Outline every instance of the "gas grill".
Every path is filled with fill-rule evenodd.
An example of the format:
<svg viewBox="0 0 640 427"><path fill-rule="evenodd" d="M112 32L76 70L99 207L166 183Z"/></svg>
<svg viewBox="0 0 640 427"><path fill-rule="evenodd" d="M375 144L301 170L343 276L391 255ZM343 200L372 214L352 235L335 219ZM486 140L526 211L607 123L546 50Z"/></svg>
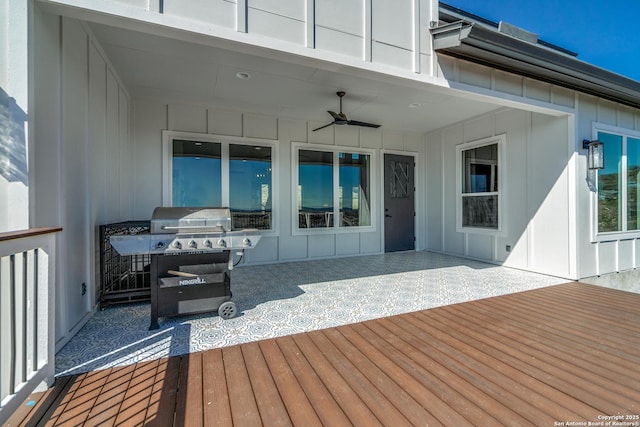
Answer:
<svg viewBox="0 0 640 427"><path fill-rule="evenodd" d="M110 236L111 245L122 255L151 254L150 278L151 282L151 330L159 328L158 318L178 315L213 311L217 310L219 315L225 319L235 317L237 310L235 303L231 299L230 280L229 271L234 267L232 251L243 254L244 250L253 248L260 240L259 230L249 229L231 231L231 214L228 208L159 207L154 210L151 221L149 234Z"/></svg>

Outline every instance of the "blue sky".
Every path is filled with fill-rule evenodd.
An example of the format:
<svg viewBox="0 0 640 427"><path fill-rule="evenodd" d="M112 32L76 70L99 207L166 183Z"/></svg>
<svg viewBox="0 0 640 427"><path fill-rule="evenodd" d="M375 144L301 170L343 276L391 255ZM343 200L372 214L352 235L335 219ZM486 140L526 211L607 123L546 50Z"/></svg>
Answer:
<svg viewBox="0 0 640 427"><path fill-rule="evenodd" d="M640 17L640 1L635 0L461 0L444 0L445 3L495 22L504 21L539 35L541 39L577 53L579 59L631 78L640 81L640 35L637 29L637 21Z"/></svg>

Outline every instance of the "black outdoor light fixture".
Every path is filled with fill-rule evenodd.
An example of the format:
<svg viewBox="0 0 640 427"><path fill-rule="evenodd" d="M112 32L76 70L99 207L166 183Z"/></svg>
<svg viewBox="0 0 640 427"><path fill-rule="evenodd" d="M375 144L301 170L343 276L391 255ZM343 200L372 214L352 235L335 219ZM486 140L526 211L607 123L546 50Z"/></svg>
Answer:
<svg viewBox="0 0 640 427"><path fill-rule="evenodd" d="M583 142L583 149L588 149L587 158L587 166L589 170L604 169L604 143L597 140L592 141L584 139Z"/></svg>

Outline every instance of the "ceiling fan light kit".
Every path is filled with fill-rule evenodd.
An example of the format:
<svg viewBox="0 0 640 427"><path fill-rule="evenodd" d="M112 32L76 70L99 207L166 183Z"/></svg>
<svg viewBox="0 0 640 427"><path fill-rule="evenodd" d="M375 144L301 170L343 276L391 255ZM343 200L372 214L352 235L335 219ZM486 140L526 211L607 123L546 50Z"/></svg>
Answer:
<svg viewBox="0 0 640 427"><path fill-rule="evenodd" d="M358 121L353 120L349 120L346 115L342 110L342 99L345 95L345 91L339 91L336 93L340 100L340 112L336 113L332 111L327 112L333 117L334 121L312 130L315 132L322 129L332 125L353 125L357 126L375 128L379 128L381 125Z"/></svg>

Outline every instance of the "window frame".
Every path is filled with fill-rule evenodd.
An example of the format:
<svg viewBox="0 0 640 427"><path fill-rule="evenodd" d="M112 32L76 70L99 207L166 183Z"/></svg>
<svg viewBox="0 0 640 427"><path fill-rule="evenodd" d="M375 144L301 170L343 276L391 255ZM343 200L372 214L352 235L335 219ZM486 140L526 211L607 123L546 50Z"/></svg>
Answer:
<svg viewBox="0 0 640 427"><path fill-rule="evenodd" d="M456 231L463 233L483 234L488 235L505 235L505 213L503 200L505 193L506 182L504 178L505 170L504 162L506 158L504 151L506 143L506 134L502 134L489 137L456 145ZM497 169L497 175L494 179L498 180L497 191L485 192L468 193L463 192L463 172L466 172L468 165L463 165L462 157L462 153L467 150L497 144L497 161L495 166ZM480 197L482 196L497 196L498 200L498 221L497 228L466 226L463 225L463 198L468 197ZM480 159L478 163L484 163Z"/></svg>
<svg viewBox="0 0 640 427"><path fill-rule="evenodd" d="M336 234L368 232L376 231L377 212L379 208L377 204L378 184L375 165L377 161L376 150L358 147L314 144L299 142L292 142L291 151L291 227L293 235ZM333 166L333 226L329 227L303 228L299 227L298 219L299 215L298 206L299 162L299 150L332 152ZM339 191L339 170L340 166L339 157L340 152L347 153L369 155L370 173L370 198L369 202L370 210L370 225L362 226L341 226L335 218L340 218Z"/></svg>
<svg viewBox="0 0 640 427"><path fill-rule="evenodd" d="M621 179L620 184L621 190L620 199L621 212L620 219L623 230L604 232L599 232L599 205L598 201L599 193L599 170L587 170L588 179L592 184L596 191L591 191L591 228L592 232L591 241L592 243L640 238L640 229L632 230L626 230L628 222L628 216L627 208L628 198L627 193L628 187L627 174L628 170L627 153L627 138L640 139L640 131L594 122L592 125L592 140L597 140L600 132L622 137L621 158L622 163L620 170Z"/></svg>
<svg viewBox="0 0 640 427"><path fill-rule="evenodd" d="M229 206L230 197L229 164L229 145L241 145L262 146L271 148L271 228L259 230L263 236L273 236L278 235L279 213L279 197L277 188L278 178L278 141L265 139L219 135L177 131L164 131L162 133L163 154L162 159L162 206L173 206L173 192L173 169L172 165L173 155L173 139L207 143L221 143L221 205L225 207Z"/></svg>

